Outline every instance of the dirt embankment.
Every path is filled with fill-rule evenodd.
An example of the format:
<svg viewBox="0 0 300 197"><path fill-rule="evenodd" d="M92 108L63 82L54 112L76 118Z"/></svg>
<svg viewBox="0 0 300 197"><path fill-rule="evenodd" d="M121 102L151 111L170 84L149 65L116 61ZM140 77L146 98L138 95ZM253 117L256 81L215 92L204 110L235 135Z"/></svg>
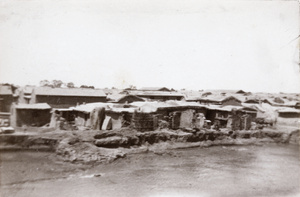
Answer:
<svg viewBox="0 0 300 197"><path fill-rule="evenodd" d="M14 150L12 151L19 150L30 150L49 151L55 151L56 147L60 140L55 138L32 135L0 135L0 150L8 150L6 151Z"/></svg>
<svg viewBox="0 0 300 197"><path fill-rule="evenodd" d="M241 139L256 139L256 141L266 138L271 140L275 142L288 143L290 138L290 134L280 132L268 131L238 131L234 132L222 131L215 131L209 130L194 132L192 133L188 132L184 132L180 130L175 131L165 130L157 131L138 133L132 135L120 132L102 132L94 136L95 140L95 145L99 147L115 148L119 147L123 147L140 146L146 143L151 144L163 142L180 142L196 142L211 141L209 142L220 141L232 140Z"/></svg>
<svg viewBox="0 0 300 197"><path fill-rule="evenodd" d="M120 130L110 131L57 131L34 135L4 135L0 136L0 145L2 150L18 149L21 150L27 149L34 150L40 150L55 151L60 159L64 161L71 162L87 163L110 162L118 158L124 157L128 154L151 151L160 154L166 153L168 149L196 147L206 147L216 145L243 145L269 143L284 143L299 144L299 129L292 132L284 132L273 130L241 131L231 131L225 130L219 131L205 130L194 132L185 132L181 130L163 130L147 132L139 132L125 128Z"/></svg>

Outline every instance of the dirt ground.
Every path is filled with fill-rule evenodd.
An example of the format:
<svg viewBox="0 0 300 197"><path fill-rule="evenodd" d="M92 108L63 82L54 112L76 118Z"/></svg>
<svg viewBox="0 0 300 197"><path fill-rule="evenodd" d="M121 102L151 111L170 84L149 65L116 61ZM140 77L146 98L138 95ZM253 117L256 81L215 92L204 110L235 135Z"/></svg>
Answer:
<svg viewBox="0 0 300 197"><path fill-rule="evenodd" d="M140 133L134 130L128 128L112 131L100 131L88 130L66 131L62 130L50 131L43 131L39 133L36 130L32 132L29 130L23 132L19 131L13 134L0 136L0 146L1 150L27 150L50 151L54 151L58 161L62 161L74 163L109 163L119 158L123 158L130 154L148 152L152 152L162 154L168 150L193 147L203 147L229 145L249 145L254 144L259 145L269 143L290 143L288 142L299 143L299 130L291 137L292 132L295 128L290 128L267 128L261 131L239 131L229 134L229 130L214 131L206 130L195 133L184 132L180 130L165 130ZM111 147L113 144L114 148Z"/></svg>
<svg viewBox="0 0 300 197"><path fill-rule="evenodd" d="M299 195L299 173L300 169L299 160L299 147L294 145L265 144L258 146L216 146L207 148L203 147L184 149L169 150L163 153L155 153L151 152L139 154L131 154L122 159L118 159L110 163L93 165L57 161L54 153L44 152L21 151L17 152L4 152L1 156L1 173L0 196L33 196L44 196L48 197L59 196L75 197L80 196L150 196L205 196L209 197L228 196L262 196L293 197Z"/></svg>

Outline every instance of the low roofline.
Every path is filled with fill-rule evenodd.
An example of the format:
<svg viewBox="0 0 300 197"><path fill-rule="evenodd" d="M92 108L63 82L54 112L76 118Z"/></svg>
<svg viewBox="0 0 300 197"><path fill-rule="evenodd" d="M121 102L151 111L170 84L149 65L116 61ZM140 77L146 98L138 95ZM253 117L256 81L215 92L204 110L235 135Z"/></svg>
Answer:
<svg viewBox="0 0 300 197"><path fill-rule="evenodd" d="M102 89L95 89L77 88L59 88L41 87L37 87L33 89L33 94L37 96L66 96L87 97L105 97L107 96Z"/></svg>
<svg viewBox="0 0 300 197"><path fill-rule="evenodd" d="M21 104L15 105L15 108L18 109L38 109L42 110L51 109L51 106L46 103L38 103L34 104Z"/></svg>
<svg viewBox="0 0 300 197"><path fill-rule="evenodd" d="M168 95L154 94L137 94L135 95L139 97L146 96L155 96L170 97L184 97L184 95Z"/></svg>
<svg viewBox="0 0 300 197"><path fill-rule="evenodd" d="M57 95L49 94L51 95L45 94L34 94L37 96L54 96L67 97L71 96L72 97L76 96L77 97L102 97L106 98L108 96L104 95L106 96L102 95L104 96L100 95L102 96L87 95Z"/></svg>

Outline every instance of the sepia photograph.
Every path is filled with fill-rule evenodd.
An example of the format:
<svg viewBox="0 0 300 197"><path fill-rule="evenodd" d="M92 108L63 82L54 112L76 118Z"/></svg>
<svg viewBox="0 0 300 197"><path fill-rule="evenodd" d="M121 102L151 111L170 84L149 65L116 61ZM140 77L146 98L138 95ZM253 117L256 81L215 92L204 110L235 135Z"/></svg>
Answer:
<svg viewBox="0 0 300 197"><path fill-rule="evenodd" d="M0 197L7 197L174 197L300 197L300 48L300 0L0 0Z"/></svg>

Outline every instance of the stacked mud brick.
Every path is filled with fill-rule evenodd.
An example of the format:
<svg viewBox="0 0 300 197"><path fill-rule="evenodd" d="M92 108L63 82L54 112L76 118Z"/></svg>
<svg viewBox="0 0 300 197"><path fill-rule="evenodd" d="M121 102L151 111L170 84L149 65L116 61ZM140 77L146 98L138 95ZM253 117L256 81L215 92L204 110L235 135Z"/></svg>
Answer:
<svg viewBox="0 0 300 197"><path fill-rule="evenodd" d="M232 113L231 117L231 121L232 127L231 127L233 131L238 130L249 130L251 127L252 117L248 114L241 115L243 114L239 111L233 110Z"/></svg>
<svg viewBox="0 0 300 197"><path fill-rule="evenodd" d="M133 115L132 120L132 124L133 128L139 131L149 131L154 130L154 119L153 114L149 113L143 113L135 112Z"/></svg>
<svg viewBox="0 0 300 197"><path fill-rule="evenodd" d="M171 129L175 129L173 130L179 129L180 126L181 112L177 112L179 111L170 113L169 119L169 123L171 127Z"/></svg>
<svg viewBox="0 0 300 197"><path fill-rule="evenodd" d="M240 130L241 130L241 118L242 114L238 111L236 110L232 110L232 117L231 115L232 121L232 129L233 131Z"/></svg>

